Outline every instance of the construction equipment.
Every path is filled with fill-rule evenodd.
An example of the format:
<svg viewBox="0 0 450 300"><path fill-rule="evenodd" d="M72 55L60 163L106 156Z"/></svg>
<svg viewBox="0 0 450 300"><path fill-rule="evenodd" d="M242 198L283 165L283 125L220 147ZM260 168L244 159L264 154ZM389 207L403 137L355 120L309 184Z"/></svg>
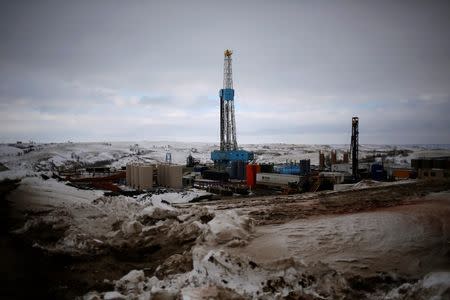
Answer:
<svg viewBox="0 0 450 300"><path fill-rule="evenodd" d="M232 161L242 161L247 162L254 159L254 153L243 150L239 150L237 145L236 132L235 112L234 105L234 94L232 75L232 51L227 49L224 53L224 71L223 88L219 91L220 101L220 150L211 151L211 158L215 163L217 165L225 165Z"/></svg>
<svg viewBox="0 0 450 300"><path fill-rule="evenodd" d="M351 145L350 149L352 161L352 180L356 182L359 178L358 171L358 154L359 132L359 118L357 117L353 117L352 120L352 126Z"/></svg>

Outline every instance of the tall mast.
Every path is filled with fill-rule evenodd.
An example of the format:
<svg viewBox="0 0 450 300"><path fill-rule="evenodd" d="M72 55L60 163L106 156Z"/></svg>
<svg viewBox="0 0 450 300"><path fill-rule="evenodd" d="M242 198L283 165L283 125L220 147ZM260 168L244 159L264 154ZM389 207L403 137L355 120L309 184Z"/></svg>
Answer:
<svg viewBox="0 0 450 300"><path fill-rule="evenodd" d="M236 131L235 117L234 108L234 93L232 75L232 50L225 50L224 55L224 68L223 89L220 90L220 100L221 114L220 125L221 133L220 135L221 139L220 148L222 151L237 150Z"/></svg>

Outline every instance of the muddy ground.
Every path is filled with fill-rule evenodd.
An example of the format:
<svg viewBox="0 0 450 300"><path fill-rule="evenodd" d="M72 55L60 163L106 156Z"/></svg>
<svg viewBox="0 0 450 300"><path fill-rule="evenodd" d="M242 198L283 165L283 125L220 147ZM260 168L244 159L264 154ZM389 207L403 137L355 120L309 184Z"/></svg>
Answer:
<svg viewBox="0 0 450 300"><path fill-rule="evenodd" d="M15 180L1 183L0 190L0 200L2 209L1 252L0 258L3 271L1 281L3 299L43 298L48 299L72 299L93 290L100 292L113 289L113 280L118 279L133 269L144 270L146 276L155 275L157 267L175 254L185 255L195 243L195 238L178 242L155 244L151 247L140 247L134 250L128 247L105 251L94 255L81 255L55 254L32 246L37 241L51 241L60 239L64 232L51 227L43 227L25 236L10 233L15 229L23 226L30 213L11 205L15 198L6 198L20 183ZM253 242L238 251L247 251L250 255L256 248L258 253L262 247L259 243L268 236L284 231L289 235L307 226L311 229L310 234L319 234L321 223L316 229L307 224L315 224L317 218L323 216L350 216L357 213L382 211L388 209L398 210L407 209L412 204L416 205L431 193L450 190L450 181L432 182L419 181L402 185L396 185L351 191L310 193L297 195L250 198L239 198L192 204L175 205L180 208L205 207L216 212L234 210L250 216L256 223L256 231ZM383 285L381 277L374 277L376 282L370 282L371 274L361 277L352 276L355 287L371 288L374 284ZM170 271L182 273L192 269L192 261L187 260L175 267ZM295 249L295 251L320 251L321 245L313 249ZM299 222L288 228L269 227L293 223ZM323 248L333 247L321 240ZM313 260L322 258L311 255L307 258ZM342 258L339 264L346 263L346 258ZM387 282L393 279L386 275ZM46 214L45 209L37 213ZM443 253L450 258L450 253Z"/></svg>
<svg viewBox="0 0 450 300"><path fill-rule="evenodd" d="M196 205L209 207L215 210L228 210L233 209L241 211L248 214L255 219L258 225L284 223L296 219L301 219L321 215L342 214L373 210L378 208L395 206L409 204L410 200L414 200L430 193L435 192L450 190L450 180L445 180L435 181L416 181L395 185L376 187L370 187L365 189L342 191L326 191L315 193L307 193L294 195L244 198L239 198L198 203ZM185 207L190 204L181 204L176 207Z"/></svg>

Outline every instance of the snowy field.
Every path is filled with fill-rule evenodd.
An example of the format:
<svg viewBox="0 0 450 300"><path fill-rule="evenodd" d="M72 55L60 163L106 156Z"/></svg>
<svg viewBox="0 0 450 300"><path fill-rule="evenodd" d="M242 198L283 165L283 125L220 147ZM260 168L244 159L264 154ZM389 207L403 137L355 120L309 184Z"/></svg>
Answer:
<svg viewBox="0 0 450 300"><path fill-rule="evenodd" d="M446 299L450 290L450 267L448 261L450 234L450 192L422 195L409 204L364 212L330 215L305 216L277 224L257 225L251 215L256 211L269 214L269 209L264 207L265 201L278 202L276 197L261 199L258 207L246 204L246 198L234 199L233 206L220 201L217 205L192 205L187 202L206 193L195 189L183 192L131 197L123 196L104 196L103 191L77 189L53 178L47 179L41 174L51 175L52 171L75 163L87 166L100 164L119 168L131 161L162 162L170 151L174 163L183 164L190 153L203 163L210 163L209 154L218 147L214 144L162 142L150 142L124 143L84 143L40 144L37 150L26 153L15 147L0 144L0 163L9 170L0 172L0 179L21 179L19 185L7 197L15 213L23 216L23 222L13 231L16 236L32 241L32 247L50 255L62 255L82 259L86 257L114 257L118 273L100 273L105 284L101 286L93 284L83 293L85 299L280 299L288 298L329 299L352 297L374 299ZM257 162L281 163L310 158L312 164L318 164L318 150L348 150L346 145L302 145L268 144L264 145L244 145L245 149L255 151ZM429 156L450 156L450 146L391 146L361 145L361 157L382 153L400 153L387 159L408 166L411 158ZM116 263L126 255L145 258L136 269ZM361 278L374 280L373 289L358 290ZM306 195L295 199L291 197L281 198L289 203L294 201L305 203L315 195ZM324 203L316 199L317 203L307 209L320 210ZM320 199L326 199L328 194L322 193ZM82 269L87 275L93 271ZM361 184L356 191L366 188Z"/></svg>
<svg viewBox="0 0 450 300"><path fill-rule="evenodd" d="M218 144L169 142L149 142L77 143L38 144L35 151L24 154L21 149L4 144L0 144L0 162L13 171L1 175L0 179L17 172L46 171L72 163L81 163L87 166L98 164L119 168L132 161L141 161L154 163L165 161L166 153L171 153L173 163L185 165L187 156L191 154L202 163L211 163L210 156L211 151L218 149ZM241 146L247 150L254 151L256 155L256 162L282 163L304 159L310 159L312 164L317 165L319 160L319 150L327 152L334 150L338 150L338 159L342 159L343 152L349 150L349 145L306 145L284 144L250 144ZM388 154L387 160L402 165L409 166L411 158L435 156L450 156L450 145L360 145L360 158L380 154ZM393 156L394 149L398 154Z"/></svg>

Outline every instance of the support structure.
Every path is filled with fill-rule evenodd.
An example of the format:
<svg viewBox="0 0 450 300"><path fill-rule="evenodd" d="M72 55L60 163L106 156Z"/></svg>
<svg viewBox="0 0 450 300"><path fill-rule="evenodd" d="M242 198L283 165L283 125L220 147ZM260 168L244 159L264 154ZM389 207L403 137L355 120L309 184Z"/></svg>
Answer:
<svg viewBox="0 0 450 300"><path fill-rule="evenodd" d="M353 181L357 181L359 179L358 170L358 155L359 133L359 118L357 117L353 117L352 120L352 126L351 145L351 149L350 149L352 161L352 177Z"/></svg>

